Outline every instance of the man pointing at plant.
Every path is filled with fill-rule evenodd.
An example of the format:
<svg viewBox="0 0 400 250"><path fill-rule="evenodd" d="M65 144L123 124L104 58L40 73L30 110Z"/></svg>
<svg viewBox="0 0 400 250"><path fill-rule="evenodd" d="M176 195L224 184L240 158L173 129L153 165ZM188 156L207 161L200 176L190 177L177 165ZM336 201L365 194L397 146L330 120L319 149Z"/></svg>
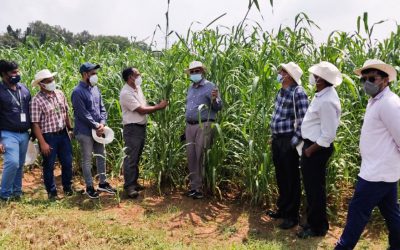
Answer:
<svg viewBox="0 0 400 250"><path fill-rule="evenodd" d="M196 199L202 199L203 197L202 189L203 181L203 170L204 166L203 161L205 151L211 144L212 131L211 124L215 121L217 112L222 109L222 102L215 84L205 79L205 68L201 62L197 61L190 62L189 68L185 72L189 74L192 84L188 90L186 102L186 128L185 133L187 145L187 154L189 170L190 191L187 192L187 196Z"/></svg>

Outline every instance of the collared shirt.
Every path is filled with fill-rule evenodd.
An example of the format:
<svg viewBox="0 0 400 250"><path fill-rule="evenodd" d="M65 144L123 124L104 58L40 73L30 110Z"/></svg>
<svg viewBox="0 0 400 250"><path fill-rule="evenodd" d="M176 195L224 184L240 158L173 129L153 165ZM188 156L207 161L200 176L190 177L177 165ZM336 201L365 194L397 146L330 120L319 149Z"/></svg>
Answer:
<svg viewBox="0 0 400 250"><path fill-rule="evenodd" d="M136 86L136 90L127 84L125 84L122 89L120 93L120 103L122 111L122 121L123 125L134 123L139 124L147 124L147 117L145 114L141 114L135 110L139 107L143 106L147 106L146 98L144 96L142 90L140 86Z"/></svg>
<svg viewBox="0 0 400 250"><path fill-rule="evenodd" d="M367 181L376 182L397 182L400 178L400 98L389 89L387 86L383 91L373 98L369 100L364 118L364 122L361 130L360 143L360 150L362 161L359 176Z"/></svg>
<svg viewBox="0 0 400 250"><path fill-rule="evenodd" d="M44 92L40 91L32 99L31 106L31 122L35 123L39 123L39 127L40 127L43 134L46 133L58 132L66 127L66 120L68 109L68 105L65 97L62 91L56 90L52 93L48 94Z"/></svg>
<svg viewBox="0 0 400 250"><path fill-rule="evenodd" d="M204 79L198 84L192 84L189 88L187 93L186 106L186 121L193 122L203 121L208 120L215 120L216 114L218 111L222 109L222 101L219 95L215 101L211 103L212 99L211 94L212 90L216 88L215 84L205 79Z"/></svg>
<svg viewBox="0 0 400 250"><path fill-rule="evenodd" d="M31 128L30 117L29 104L31 100L31 95L28 89L22 84L18 82L16 91L9 88L2 82L0 85L0 131L3 130L15 132L22 132L26 131ZM25 117L25 121L21 120Z"/></svg>
<svg viewBox="0 0 400 250"><path fill-rule="evenodd" d="M341 112L341 106L339 98L336 91L334 87L327 87L320 91L316 93L304 117L301 127L301 131L303 139L308 139L312 141L317 143L320 147L329 147L334 140L336 136L336 132L339 125Z"/></svg>
<svg viewBox="0 0 400 250"><path fill-rule="evenodd" d="M272 134L278 135L281 134L293 133L294 134L291 140L291 144L295 146L300 142L301 134L301 124L308 107L308 99L306 94L301 86L296 85L292 85L286 89L282 88L279 91L275 99L275 107L270 125L271 126ZM297 123L297 127L296 132L294 127L295 119L293 100L293 94L296 108Z"/></svg>
<svg viewBox="0 0 400 250"><path fill-rule="evenodd" d="M97 86L91 86L81 81L74 89L72 93L71 99L74 112L74 119L75 123L74 130L75 135L80 134L91 136L91 130L96 129L99 123L104 124L106 123L107 115L102 99L100 91Z"/></svg>

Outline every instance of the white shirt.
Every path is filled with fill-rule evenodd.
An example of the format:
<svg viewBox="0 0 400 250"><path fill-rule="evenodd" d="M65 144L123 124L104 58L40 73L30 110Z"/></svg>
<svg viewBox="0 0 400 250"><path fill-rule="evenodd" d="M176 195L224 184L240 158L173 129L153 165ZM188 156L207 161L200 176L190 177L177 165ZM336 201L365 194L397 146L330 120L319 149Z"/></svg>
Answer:
<svg viewBox="0 0 400 250"><path fill-rule="evenodd" d="M387 87L375 97L370 99L366 109L363 126L361 130L360 145L360 151L362 159L359 176L367 181L376 182L397 182L400 178L400 153L399 149L400 143L400 98L391 91L389 87Z"/></svg>
<svg viewBox="0 0 400 250"><path fill-rule="evenodd" d="M125 84L121 90L120 95L120 103L122 111L122 121L123 125L130 124L130 123L145 124L147 123L147 116L139 113L140 112L135 111L138 107L147 106L147 103L140 86L136 86L137 88L136 90L127 84Z"/></svg>
<svg viewBox="0 0 400 250"><path fill-rule="evenodd" d="M311 103L310 104L301 124L301 131L303 139L308 139L312 141L317 143L320 147L329 147L334 140L336 136L336 132L339 125L341 112L341 107L339 98L336 91L333 87L327 87L320 91L316 93Z"/></svg>

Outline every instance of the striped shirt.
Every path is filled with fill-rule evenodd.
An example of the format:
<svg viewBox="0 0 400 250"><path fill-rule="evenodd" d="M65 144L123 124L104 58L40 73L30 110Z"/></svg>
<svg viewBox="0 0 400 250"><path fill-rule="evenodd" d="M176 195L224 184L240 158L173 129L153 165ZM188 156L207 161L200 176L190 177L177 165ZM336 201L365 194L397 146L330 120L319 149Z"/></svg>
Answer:
<svg viewBox="0 0 400 250"><path fill-rule="evenodd" d="M308 98L302 87L298 87L298 85L291 85L288 89L281 88L279 91L275 99L275 107L270 125L271 126L272 134L276 135L283 134L294 133L291 142L292 146L296 146L300 142L301 136L301 124L304 117L306 113L308 106ZM295 118L293 102L293 94L296 108L297 124L297 128L295 132L294 126Z"/></svg>
<svg viewBox="0 0 400 250"><path fill-rule="evenodd" d="M31 118L31 122L35 123L39 123L39 127L40 127L43 134L46 133L58 132L66 127L66 118L68 110L68 106L67 101L62 91L56 89L53 93L47 94L41 91L34 96L31 103L30 108Z"/></svg>

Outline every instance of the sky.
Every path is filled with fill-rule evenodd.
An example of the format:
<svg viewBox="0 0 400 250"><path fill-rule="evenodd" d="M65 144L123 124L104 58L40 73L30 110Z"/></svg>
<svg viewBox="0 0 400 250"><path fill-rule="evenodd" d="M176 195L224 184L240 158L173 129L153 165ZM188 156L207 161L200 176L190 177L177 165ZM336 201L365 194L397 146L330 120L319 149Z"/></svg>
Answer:
<svg viewBox="0 0 400 250"><path fill-rule="evenodd" d="M150 43L157 25L160 25L163 31L157 30L155 37L158 48L165 46L163 40L166 22L165 13L167 9L167 0L29 0L1 0L0 15L0 33L5 32L7 25L25 30L29 23L38 20L53 25L58 25L75 33L86 30L95 35L119 35ZM357 27L357 17L368 11L370 24L383 20L389 20L375 27L373 39L382 39L386 37L397 28L397 22L399 22L400 0L274 0L274 7L270 6L270 0L259 0L261 11L253 8L248 17L250 25L257 21L265 31L277 30L280 25L293 27L295 15L304 11L322 30L313 29L313 34L317 42L324 42L332 31L337 30L349 32L354 32ZM170 0L170 8L169 15L170 29L180 34L185 34L190 26L194 30L200 30L220 15L227 14L210 27L221 26L232 27L242 21L248 8L248 0ZM172 42L177 36L171 36Z"/></svg>

